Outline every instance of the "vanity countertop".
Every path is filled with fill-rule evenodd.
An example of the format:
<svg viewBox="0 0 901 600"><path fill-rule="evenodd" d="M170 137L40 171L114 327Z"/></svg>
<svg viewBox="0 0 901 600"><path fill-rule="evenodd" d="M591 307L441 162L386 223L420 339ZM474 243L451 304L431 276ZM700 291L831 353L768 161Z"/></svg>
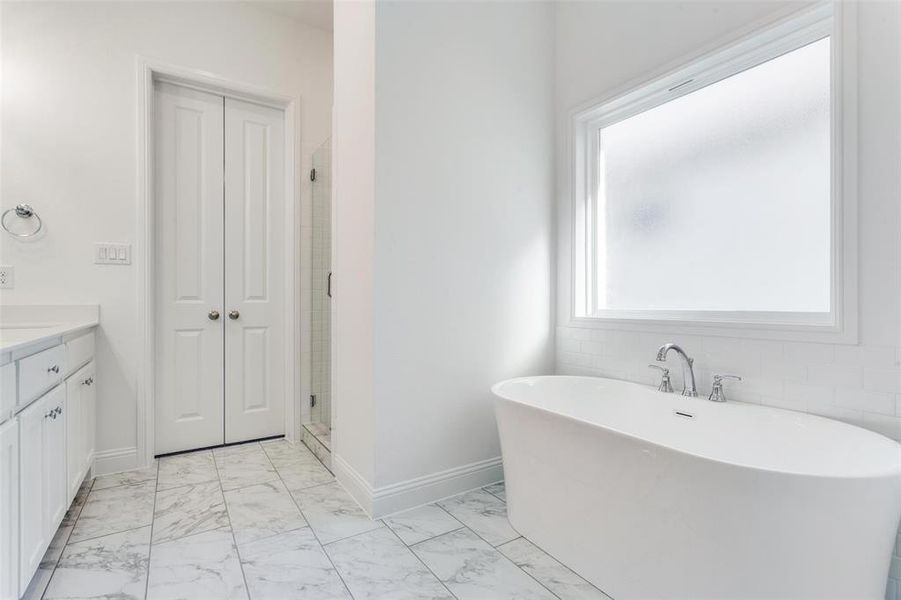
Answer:
<svg viewBox="0 0 901 600"><path fill-rule="evenodd" d="M95 327L99 324L99 305L60 306L54 305L34 306L2 305L0 309L0 353L9 353L33 345Z"/></svg>

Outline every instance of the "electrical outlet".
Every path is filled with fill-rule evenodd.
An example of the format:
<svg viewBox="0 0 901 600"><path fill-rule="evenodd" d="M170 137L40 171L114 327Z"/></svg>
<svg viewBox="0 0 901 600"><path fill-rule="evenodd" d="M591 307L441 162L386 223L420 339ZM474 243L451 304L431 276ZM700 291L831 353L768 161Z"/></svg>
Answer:
<svg viewBox="0 0 901 600"><path fill-rule="evenodd" d="M10 266L0 266L0 289L10 289L14 288L14 267Z"/></svg>
<svg viewBox="0 0 901 600"><path fill-rule="evenodd" d="M106 264L127 265L131 264L131 249L130 244L116 243L95 243L94 264Z"/></svg>

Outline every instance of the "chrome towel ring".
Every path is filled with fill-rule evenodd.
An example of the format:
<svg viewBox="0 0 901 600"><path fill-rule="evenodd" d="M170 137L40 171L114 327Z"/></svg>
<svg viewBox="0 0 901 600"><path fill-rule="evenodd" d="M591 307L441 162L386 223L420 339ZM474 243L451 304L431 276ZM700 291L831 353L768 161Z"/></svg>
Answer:
<svg viewBox="0 0 901 600"><path fill-rule="evenodd" d="M41 231L43 223L41 219L29 204L19 204L14 208L5 210L0 218L0 224L6 232L16 237L23 238L27 238L35 236ZM18 233L11 231L7 225L7 217L10 212L14 212L17 217L24 219L34 218L37 222L37 226L33 231L25 233Z"/></svg>

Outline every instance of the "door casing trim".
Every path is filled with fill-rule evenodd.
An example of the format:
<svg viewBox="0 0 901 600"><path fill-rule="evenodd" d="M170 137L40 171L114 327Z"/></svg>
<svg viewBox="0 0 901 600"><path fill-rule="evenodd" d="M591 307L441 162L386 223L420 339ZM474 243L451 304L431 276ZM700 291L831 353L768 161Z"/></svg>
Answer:
<svg viewBox="0 0 901 600"><path fill-rule="evenodd" d="M136 60L137 91L137 199L135 259L138 288L137 306L138 310L140 359L137 372L136 467L148 466L153 462L155 439L154 425L155 411L154 383L155 375L155 225L155 198L153 186L153 98L155 81L163 81L232 98L261 104L282 110L285 114L285 248L289 255L284 271L284 325L289 334L285 336L285 429L285 438L292 442L299 438L296 415L300 414L299 380L306 375L303 365L297 364L300 330L300 314L297 266L303 262L290 259L298 255L300 205L299 186L296 182L298 149L300 145L300 97L225 78L206 71L167 64L137 55Z"/></svg>

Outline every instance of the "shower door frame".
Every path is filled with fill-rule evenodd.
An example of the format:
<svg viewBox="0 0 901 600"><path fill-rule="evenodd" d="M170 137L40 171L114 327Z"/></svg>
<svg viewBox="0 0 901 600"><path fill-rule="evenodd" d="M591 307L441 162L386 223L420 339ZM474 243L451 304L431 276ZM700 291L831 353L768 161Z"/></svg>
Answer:
<svg viewBox="0 0 901 600"><path fill-rule="evenodd" d="M333 399L334 383L333 379L334 367L334 346L333 342L334 318L331 300L331 286L334 252L334 188L333 169L331 152L333 141L331 136L316 147L311 154L311 168L317 172L315 161L316 153L328 144L328 171L329 183L327 201L329 218L327 228L329 242L328 247L319 250L328 254L328 275L326 279L322 300L329 315L329 324L327 332L323 331L328 340L328 361L329 367L327 377L329 392L328 404L329 408L327 423L329 430L333 431L334 417L335 413ZM315 277L315 239L316 203L315 179L311 178L310 205L310 223L313 230L310 253L310 285L311 295L317 291L313 281ZM315 368L313 363L316 355L312 335L314 323L311 316L310 323L311 336L310 345L310 392L311 400L316 391L314 388ZM314 420L312 402L305 402L301 416L301 425L327 422L321 419L321 405L319 420ZM311 312L314 307L313 297L310 298ZM322 399L317 396L316 401L318 405Z"/></svg>

